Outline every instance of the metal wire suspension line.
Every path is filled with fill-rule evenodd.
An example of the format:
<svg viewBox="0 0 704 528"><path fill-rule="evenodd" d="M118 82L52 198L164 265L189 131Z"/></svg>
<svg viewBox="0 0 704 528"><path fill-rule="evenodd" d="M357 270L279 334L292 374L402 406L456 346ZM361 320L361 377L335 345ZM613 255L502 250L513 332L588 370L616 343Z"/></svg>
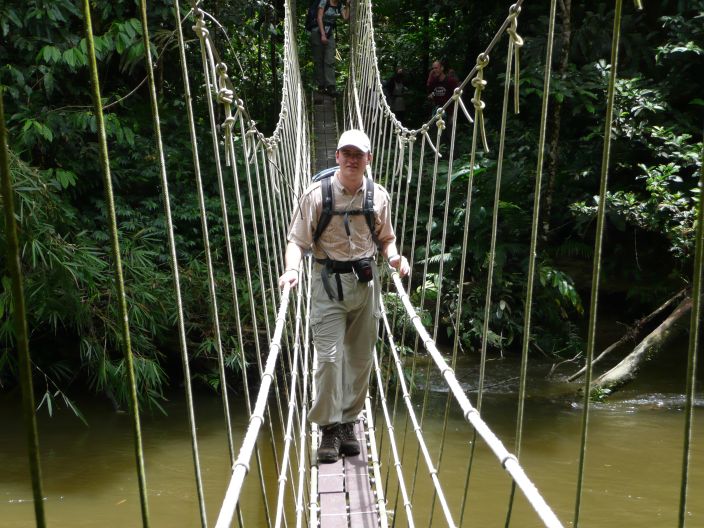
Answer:
<svg viewBox="0 0 704 528"><path fill-rule="evenodd" d="M700 158L700 168L698 213L693 271L692 300L692 309L690 327L687 369L684 436L678 523L678 527L683 528L685 525L687 512L687 497L689 478L689 466L693 428L694 403L696 383L697 361L697 355L699 351L699 339L702 317L702 296L703 292L702 283L704 268L704 200L702 200L704 192L704 149Z"/></svg>
<svg viewBox="0 0 704 528"><path fill-rule="evenodd" d="M296 498L296 528L301 528L306 516L306 510L303 506L303 497L305 485L306 468L309 461L306 456L307 450L307 417L309 378L310 342L310 324L308 324L311 304L311 280L305 280L306 302L306 315L304 328L303 347L303 378L302 382L303 392L301 399L301 405L299 431L299 440L301 448L298 471L299 471L298 486L298 490ZM309 259L306 264L306 273L304 277L309 278L311 274L312 260ZM303 284L299 284L299 288L303 288Z"/></svg>
<svg viewBox="0 0 704 528"><path fill-rule="evenodd" d="M14 325L18 358L19 375L22 397L22 413L26 431L26 438L32 486L35 521L38 528L46 527L41 467L39 455L39 445L32 377L31 360L28 342L29 338L19 245L18 231L14 205L14 194L8 156L8 145L3 102L4 88L0 87L0 172L1 176L0 187L5 219L5 230L7 238L7 265L11 279ZM95 62L94 49L89 47L89 59ZM101 156L107 152L106 144L101 144ZM87 34L90 30L89 16L86 20ZM89 44L93 44L92 33L89 33ZM102 132L104 139L104 128Z"/></svg>
<svg viewBox="0 0 704 528"><path fill-rule="evenodd" d="M284 508L285 486L287 479L286 475L289 465L290 446L293 440L293 435L294 417L296 413L297 397L296 399L300 351L300 331L302 324L302 303L303 293L302 288L298 288L296 293L295 324L295 333L293 341L293 363L291 369L289 397L289 406L286 427L284 433L284 445L281 464L278 479L278 497L276 507L276 513L274 527L279 528L283 521Z"/></svg>
<svg viewBox="0 0 704 528"><path fill-rule="evenodd" d="M508 111L509 91L511 83L511 74L514 55L514 38L518 38L514 28L513 36L509 40L505 76L504 91L497 163L490 247L488 254L487 284L485 297L484 316L480 357L483 365L486 360L486 353L488 342L489 327L496 244L498 228L498 218L500 206L500 200L501 182L503 170L506 126ZM460 526L463 524L466 504L469 493L469 482L474 454L476 447L476 431L474 431L471 443L471 450L465 480L464 492L460 514ZM514 11L515 17L521 11L513 6L509 9ZM518 94L518 87L516 86L514 93ZM513 482L511 489L515 489ZM518 82L516 76L514 83ZM515 456L519 457L518 451ZM515 25L515 19L512 29ZM517 106L513 109L517 110Z"/></svg>
<svg viewBox="0 0 704 528"><path fill-rule="evenodd" d="M542 178L544 162L547 122L548 107L552 66L552 53L554 41L556 12L556 0L551 0L545 60L543 96L540 121L537 162L535 182L530 245L526 294L524 306L524 319L519 388L519 399L517 412L515 449L519 458L522 441L522 428L524 412L527 375L527 366L530 342L532 313L532 301L534 288L541 196ZM507 528L510 523L516 484L512 482L505 524ZM520 13L520 4L511 7L513 13ZM510 26L514 29L515 17Z"/></svg>
<svg viewBox="0 0 704 528"><path fill-rule="evenodd" d="M91 78L91 89L96 117L99 147L99 155L102 172L108 216L111 246L115 271L115 283L117 294L118 310L120 314L120 329L128 377L130 409L133 429L135 454L137 467L142 523L145 528L149 526L149 520L148 497L146 487L146 477L142 444L139 410L137 397L133 355L130 335L129 322L117 224L106 135L95 52L89 0L84 0L83 7L89 67Z"/></svg>
<svg viewBox="0 0 704 528"><path fill-rule="evenodd" d="M234 299L234 305L236 310L238 334L241 334L241 323L239 316L235 273L229 231L229 224L220 156L219 143L216 136L213 132L212 139L215 166L223 218L223 227L226 243L226 251ZM201 57L206 89L209 90L215 83L209 68L206 48L207 44L206 38L209 31L205 26L203 11L196 7L195 1L192 4L196 18L196 23L193 28L200 39L201 47ZM232 464L235 458L228 398L224 363L224 359L220 353L218 356L219 370L223 408L226 427L228 447ZM206 94L211 130L215 131L215 112L213 103L210 95ZM249 408L246 371L243 367L245 391L247 402ZM244 354L243 346L241 346L242 354Z"/></svg>
<svg viewBox="0 0 704 528"><path fill-rule="evenodd" d="M184 97L186 106L197 191L206 262L211 308L213 315L213 323L218 357L222 357L222 343L214 275L210 246L208 225L202 181L197 139L185 50L184 38L181 23L179 0L175 0L174 11L177 30L179 53L184 89ZM199 508L202 526L207 527L207 516L202 481L198 446L193 405L189 363L187 354L183 354L182 358L186 396L188 420L191 431L192 453L193 457Z"/></svg>
<svg viewBox="0 0 704 528"><path fill-rule="evenodd" d="M607 195L613 113L614 109L615 89L618 65L618 54L622 8L622 0L616 0L611 48L611 66L608 85L604 131L604 135L599 196L592 275L590 307L586 356L586 369L583 388L584 392L582 420L582 429L580 441L580 452L573 526L578 528L583 484L588 432L591 391L592 365L596 334L597 311L602 251Z"/></svg>

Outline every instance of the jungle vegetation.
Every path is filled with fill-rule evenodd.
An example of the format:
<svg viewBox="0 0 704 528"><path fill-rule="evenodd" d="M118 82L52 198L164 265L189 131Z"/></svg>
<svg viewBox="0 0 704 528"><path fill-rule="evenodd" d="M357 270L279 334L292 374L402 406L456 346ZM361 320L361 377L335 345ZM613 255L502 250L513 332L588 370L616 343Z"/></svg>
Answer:
<svg viewBox="0 0 704 528"><path fill-rule="evenodd" d="M97 148L96 123L91 107L82 14L72 0L9 0L0 7L0 86L3 92L22 248L35 385L47 410L87 389L107 397L120 409L127 399ZM704 104L700 70L704 67L704 0L652 0L639 12L625 1L613 139L605 251L602 268L602 299L619 321L634 324L678 294L677 303L687 298L691 279ZM584 348L585 301L589 291L614 3L601 0L585 3L560 0L558 9L544 184L543 211L531 350L559 361L578 360ZM144 404L158 407L169 385L178 385L181 372L175 327L176 319L147 90L137 1L116 0L93 4L93 20L106 116L140 396ZM526 271L547 26L547 5L525 2L518 30L526 41L521 51L521 114L511 121L503 185L489 348L494 355L520 352ZM194 378L213 388L218 384L199 219L187 131L182 121L183 103L171 1L150 1L149 18L176 227ZM465 1L378 0L374 5L378 55L383 76L401 64L408 73L408 128L420 126L429 116L424 83L432 60L444 57L462 79L508 13L508 4ZM225 60L234 66L237 90L265 132L274 129L281 81L282 0L216 1L210 11L224 26L217 36ZM494 153L477 158L465 294L459 329L462 347L467 353L477 349L481 335L493 193ZM0 245L0 391L16 390L16 362L9 281L5 268L5 231L2 225ZM436 247L415 258L447 264L443 303L456 306L463 223L463 193L456 194L445 255ZM216 264L224 262L224 240L214 184L207 205ZM241 369L234 328L225 330L228 368ZM305 5L298 5L304 81L310 82L312 69L302 26ZM451 177L459 185L469 174L469 156L460 150ZM635 328L647 334L675 308L674 302ZM345 84L346 28L339 28L340 88ZM490 144L497 145L498 117L486 120ZM226 266L216 266L223 296L230 290ZM486 106L500 109L500 90L486 90ZM232 326L232 307L223 299L222 321ZM444 338L452 338L452 320L443 320ZM244 321L246 347L252 340L251 321ZM503 73L492 73L488 83L498 86ZM202 94L193 103L205 114ZM639 340L625 341L622 356ZM467 144L468 126L457 132ZM195 53L192 75L199 75ZM234 249L242 245L233 231Z"/></svg>

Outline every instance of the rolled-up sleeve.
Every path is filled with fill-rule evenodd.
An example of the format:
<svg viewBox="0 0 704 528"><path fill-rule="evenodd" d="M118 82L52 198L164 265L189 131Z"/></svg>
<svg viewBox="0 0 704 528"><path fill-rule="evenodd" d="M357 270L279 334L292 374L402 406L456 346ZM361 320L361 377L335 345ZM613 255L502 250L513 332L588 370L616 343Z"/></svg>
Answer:
<svg viewBox="0 0 704 528"><path fill-rule="evenodd" d="M287 237L288 242L293 242L306 251L311 249L313 245L313 237L314 227L312 219L316 219L317 224L317 217L315 214L316 204L312 192L308 191L301 196L298 206L292 218Z"/></svg>
<svg viewBox="0 0 704 528"><path fill-rule="evenodd" d="M395 242L396 238L391 221L390 200L388 193L384 188L377 184L375 191L375 201L376 231L377 237L382 247L386 247L389 243Z"/></svg>

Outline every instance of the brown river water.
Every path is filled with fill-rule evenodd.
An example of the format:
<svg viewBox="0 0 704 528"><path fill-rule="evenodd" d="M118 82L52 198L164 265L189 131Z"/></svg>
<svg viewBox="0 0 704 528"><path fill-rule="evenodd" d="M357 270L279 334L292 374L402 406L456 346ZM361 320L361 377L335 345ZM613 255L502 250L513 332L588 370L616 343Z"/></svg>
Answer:
<svg viewBox="0 0 704 528"><path fill-rule="evenodd" d="M684 344L666 358L650 364L630 388L591 408L580 526L604 528L677 526L684 433ZM43 409L38 416L46 514L48 527L139 527L141 522L129 416L114 413L100 397L78 402L90 425L85 426L64 408L49 418ZM530 367L521 453L523 467L565 526L571 526L574 510L582 412L579 398L574 398L569 385L545 379L549 364ZM190 440L182 394L175 393L166 404L168 415L144 415L142 421L151 525L157 527L200 527ZM35 526L24 434L20 416L19 393L0 393L0 527L22 528ZM214 524L231 473L221 404L212 392L195 395L201 463L209 526ZM469 494L463 526L503 527L511 483L484 442L478 441L469 483ZM489 362L482 415L510 451L515 453L514 440L518 367L516 360L497 360ZM471 429L454 406L449 417L440 477L457 524L464 489ZM700 382L695 410L686 527L704 527L704 404ZM441 441L446 394L439 380L434 377L423 429L435 461ZM413 503L416 526L447 526L437 506L432 521L428 523L433 489L421 461ZM242 494L247 526L265 526L255 465ZM522 528L542 525L518 491L511 525ZM244 401L231 399L236 452L247 424ZM270 496L275 497L276 479L270 443L263 441L261 450ZM457 374L474 403L477 366L467 362L459 365ZM396 482L392 477L387 487L388 509L397 511L396 526L406 526L402 505L395 504ZM412 468L417 446L409 429L404 461ZM383 470L394 465L387 458L388 439L383 437L381 455ZM395 426L400 450L405 422L400 410ZM414 472L405 470L409 487ZM418 412L423 398L414 398Z"/></svg>

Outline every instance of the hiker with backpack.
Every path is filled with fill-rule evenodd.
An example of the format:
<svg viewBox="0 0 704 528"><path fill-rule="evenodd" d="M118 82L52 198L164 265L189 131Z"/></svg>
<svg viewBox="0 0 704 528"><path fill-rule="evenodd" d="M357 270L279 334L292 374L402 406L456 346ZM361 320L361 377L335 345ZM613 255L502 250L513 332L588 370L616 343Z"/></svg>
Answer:
<svg viewBox="0 0 704 528"><path fill-rule="evenodd" d="M335 69L335 57L336 53L335 42L335 29L337 21L341 17L347 21L349 17L349 9L341 0L313 0L309 8L306 20L306 28L310 33L310 40L312 56L314 64L314 77L318 87L318 91L330 95L336 95Z"/></svg>
<svg viewBox="0 0 704 528"><path fill-rule="evenodd" d="M314 259L312 276L310 321L313 331L313 341L318 354L318 368L315 377L318 392L307 418L321 427L322 436L318 451L318 463L332 463L339 459L340 454L356 456L361 450L354 432L354 424L364 405L373 359L372 352L377 339L378 320L381 314L379 305L380 287L375 257L378 251L403 278L410 272L408 261L398 253L391 221L390 199L386 190L364 173L372 158L369 137L361 130L348 130L340 136L336 153L339 170L329 171L303 191L289 229L284 272L279 279L279 287L297 286L302 256L310 251Z"/></svg>

